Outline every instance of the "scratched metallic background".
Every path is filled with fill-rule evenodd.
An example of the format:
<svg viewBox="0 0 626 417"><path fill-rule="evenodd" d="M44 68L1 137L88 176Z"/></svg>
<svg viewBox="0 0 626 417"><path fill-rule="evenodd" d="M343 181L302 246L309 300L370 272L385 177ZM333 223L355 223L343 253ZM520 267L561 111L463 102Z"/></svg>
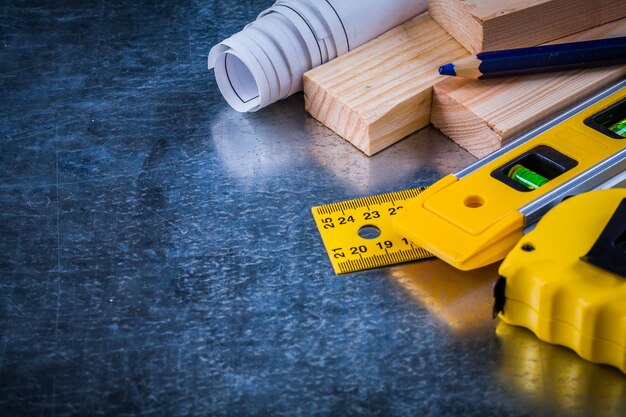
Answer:
<svg viewBox="0 0 626 417"><path fill-rule="evenodd" d="M474 161L472 157L430 127L369 159L305 114L301 94L255 114L236 114L221 98L205 61L209 48L253 19L270 1L1 1L0 7L0 415L70 416L79 415L391 415L432 416L617 415L626 409L626 376L613 369L584 362L567 350L537 341L529 332L498 324L490 319L490 293L496 267L463 274L436 260L335 277L309 213L310 206L427 184Z"/></svg>

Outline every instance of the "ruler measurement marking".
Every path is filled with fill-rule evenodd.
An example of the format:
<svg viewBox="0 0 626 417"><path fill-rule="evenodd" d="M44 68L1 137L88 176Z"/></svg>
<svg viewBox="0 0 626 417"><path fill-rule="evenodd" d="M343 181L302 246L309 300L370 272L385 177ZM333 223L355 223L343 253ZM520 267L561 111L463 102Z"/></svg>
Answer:
<svg viewBox="0 0 626 417"><path fill-rule="evenodd" d="M410 261L421 258L431 256L428 252L420 248L418 250L414 249L408 250L400 250L391 254L379 255L375 254L368 257L361 257L361 259L349 260L341 262L338 265L342 273L359 271L360 270L400 263Z"/></svg>
<svg viewBox="0 0 626 417"><path fill-rule="evenodd" d="M426 251L415 246L411 241L395 232L391 224L393 216L403 207L404 202L418 196L425 188L419 188L360 198L318 206L312 210L321 236L332 265L336 273L340 274L357 271L425 258L433 256ZM362 227L370 225L379 228L380 234L374 238L370 239L359 236L358 232Z"/></svg>

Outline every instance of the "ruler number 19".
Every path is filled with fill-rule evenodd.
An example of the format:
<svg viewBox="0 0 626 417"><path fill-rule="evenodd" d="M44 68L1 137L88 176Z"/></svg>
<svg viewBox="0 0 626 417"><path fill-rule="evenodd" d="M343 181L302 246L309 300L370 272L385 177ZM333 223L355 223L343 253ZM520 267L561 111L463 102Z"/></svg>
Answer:
<svg viewBox="0 0 626 417"><path fill-rule="evenodd" d="M381 249L389 249L393 247L393 243L391 241L387 240L385 241L376 243L377 247Z"/></svg>

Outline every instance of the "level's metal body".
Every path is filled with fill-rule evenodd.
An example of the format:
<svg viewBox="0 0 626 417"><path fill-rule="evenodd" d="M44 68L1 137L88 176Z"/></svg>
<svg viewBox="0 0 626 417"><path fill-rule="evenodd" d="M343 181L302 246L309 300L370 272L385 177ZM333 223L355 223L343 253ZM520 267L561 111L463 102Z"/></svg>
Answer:
<svg viewBox="0 0 626 417"><path fill-rule="evenodd" d="M594 189L626 170L626 139L612 131L604 123L623 116L626 97L626 79L586 100L557 117L525 134L498 150L455 174L444 177L408 205L403 214L394 219L394 227L420 246L459 269L473 269L501 260L521 237L525 229L531 227L550 209L568 197ZM548 182L530 190L512 182L508 177L511 168L519 164L536 166L550 177Z"/></svg>
<svg viewBox="0 0 626 417"><path fill-rule="evenodd" d="M533 225L551 208L567 197L597 188L626 171L626 148L621 151L602 161L581 175L572 179L546 194L524 206L519 210L525 217L527 226ZM598 93L573 107L569 110L519 137L506 145L458 172L454 176L460 180L464 177L517 148L542 133L565 121L585 109L620 90L626 87L626 79Z"/></svg>

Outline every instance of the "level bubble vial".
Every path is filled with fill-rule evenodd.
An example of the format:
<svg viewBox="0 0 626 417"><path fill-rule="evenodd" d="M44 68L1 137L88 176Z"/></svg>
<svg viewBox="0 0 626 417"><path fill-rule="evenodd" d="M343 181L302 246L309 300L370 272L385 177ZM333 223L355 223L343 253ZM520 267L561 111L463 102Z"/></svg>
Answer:
<svg viewBox="0 0 626 417"><path fill-rule="evenodd" d="M519 164L516 164L509 170L508 177L512 179L518 183L532 190L536 189L547 183L549 180L541 175Z"/></svg>

